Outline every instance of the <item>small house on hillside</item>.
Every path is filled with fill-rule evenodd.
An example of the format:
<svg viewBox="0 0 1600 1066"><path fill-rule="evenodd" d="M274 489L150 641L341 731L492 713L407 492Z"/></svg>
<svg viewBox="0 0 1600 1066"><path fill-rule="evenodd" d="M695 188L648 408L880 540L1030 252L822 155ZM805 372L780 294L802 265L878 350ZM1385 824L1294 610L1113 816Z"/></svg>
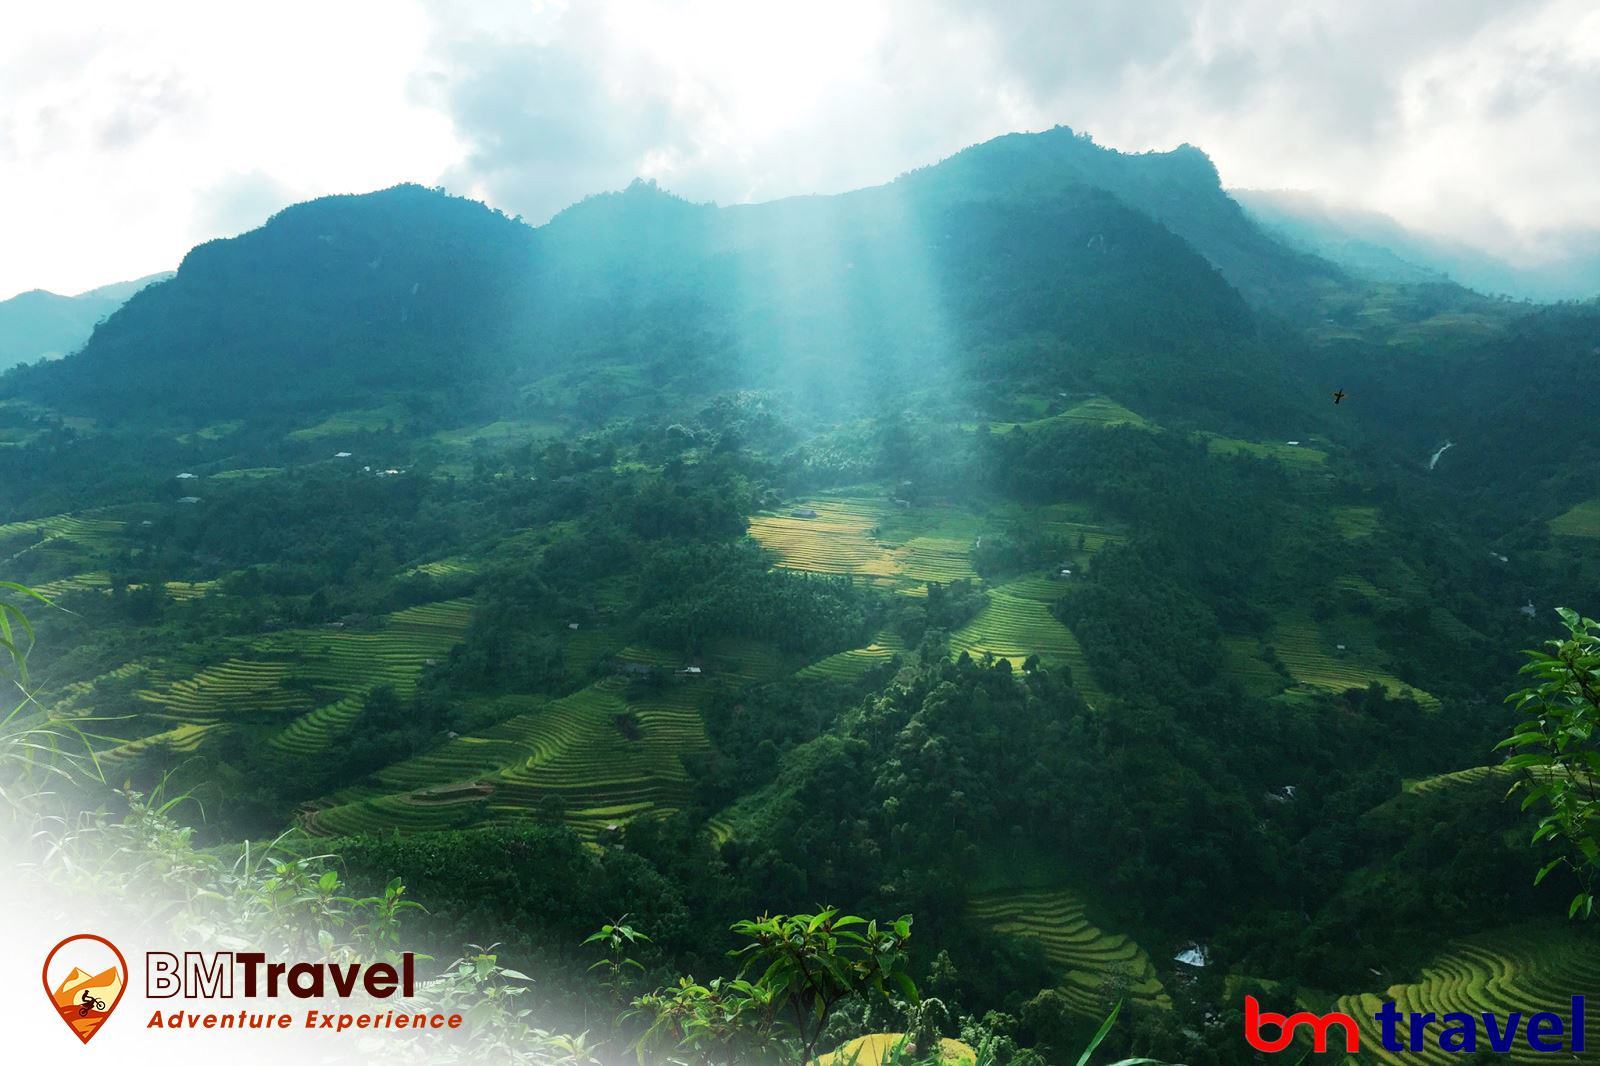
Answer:
<svg viewBox="0 0 1600 1066"><path fill-rule="evenodd" d="M200 502L200 498L196 496L186 496L184 497L178 498L177 502L181 504L187 504L191 505Z"/></svg>
<svg viewBox="0 0 1600 1066"><path fill-rule="evenodd" d="M339 459L350 458L353 454L348 451L340 451L334 454L334 458Z"/></svg>
<svg viewBox="0 0 1600 1066"><path fill-rule="evenodd" d="M704 672L700 666L693 665L689 665L677 670L678 676L699 676Z"/></svg>
<svg viewBox="0 0 1600 1066"><path fill-rule="evenodd" d="M1191 943L1191 945L1173 957L1173 961L1183 965L1198 968L1203 968L1209 964L1209 951L1205 946L1197 943Z"/></svg>
<svg viewBox="0 0 1600 1066"><path fill-rule="evenodd" d="M176 475L176 478L180 480L196 479L198 475L188 472L183 472Z"/></svg>
<svg viewBox="0 0 1600 1066"><path fill-rule="evenodd" d="M793 517L808 519L812 519L818 517L818 512L811 508L806 507L793 510L791 513Z"/></svg>

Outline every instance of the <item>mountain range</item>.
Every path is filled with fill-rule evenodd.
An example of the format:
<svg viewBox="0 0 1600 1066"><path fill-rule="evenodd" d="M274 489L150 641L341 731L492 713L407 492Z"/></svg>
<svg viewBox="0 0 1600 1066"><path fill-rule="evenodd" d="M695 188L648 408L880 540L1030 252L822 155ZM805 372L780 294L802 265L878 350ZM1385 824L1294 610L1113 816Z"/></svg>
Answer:
<svg viewBox="0 0 1600 1066"><path fill-rule="evenodd" d="M96 326L141 289L172 276L172 272L163 272L127 282L110 284L73 296L63 296L36 288L0 302L0 370L20 363L59 358L77 350L86 342Z"/></svg>

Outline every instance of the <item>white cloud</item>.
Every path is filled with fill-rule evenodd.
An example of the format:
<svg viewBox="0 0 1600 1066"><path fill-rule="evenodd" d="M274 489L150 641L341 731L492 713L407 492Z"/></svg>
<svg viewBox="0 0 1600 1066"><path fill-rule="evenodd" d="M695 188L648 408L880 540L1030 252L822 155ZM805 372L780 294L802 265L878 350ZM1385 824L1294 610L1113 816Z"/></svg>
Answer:
<svg viewBox="0 0 1600 1066"><path fill-rule="evenodd" d="M249 226L289 200L410 181L440 182L538 222L575 199L646 175L691 198L735 202L874 184L997 133L1068 123L1111 145L1136 151L1192 142L1209 151L1230 186L1307 188L1527 260L1555 253L1572 230L1600 227L1600 187L1591 180L1600 128L1600 17L1585 0L1178 0L1015 0L822 0L784 5L728 0L348 0L335 4L296 1L265 7L194 3L58 4L0 20L0 295L37 284L70 291L172 265L193 242Z"/></svg>
<svg viewBox="0 0 1600 1066"><path fill-rule="evenodd" d="M308 196L382 186L410 178L433 180L459 152L449 119L411 100L408 89L428 43L421 11L378 0L347 0L334 4L292 1L267 6L202 3L57 3L25 9L10 4L0 19L0 191L0 296L35 286L69 292L174 266L194 243L258 224L272 210Z"/></svg>

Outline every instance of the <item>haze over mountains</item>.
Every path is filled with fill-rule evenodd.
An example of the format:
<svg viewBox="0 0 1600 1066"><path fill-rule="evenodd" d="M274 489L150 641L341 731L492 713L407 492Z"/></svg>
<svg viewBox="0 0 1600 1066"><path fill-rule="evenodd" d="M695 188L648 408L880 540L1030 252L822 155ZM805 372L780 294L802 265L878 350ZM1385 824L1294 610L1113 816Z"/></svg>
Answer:
<svg viewBox="0 0 1600 1066"><path fill-rule="evenodd" d="M1379 213L1337 206L1314 194L1284 190L1230 189L1229 194L1258 222L1291 245L1323 257L1361 276L1375 280L1415 283L1451 281L1482 293L1536 301L1587 300L1600 296L1600 232L1580 233L1569 239L1567 252L1542 265L1518 267L1470 246L1411 231L1392 218Z"/></svg>
<svg viewBox="0 0 1600 1066"><path fill-rule="evenodd" d="M413 185L291 206L257 230L194 248L171 280L140 292L101 326L78 356L8 376L0 391L113 424L164 415L199 424L237 416L278 419L371 404L370 397L439 394L471 411L550 415L551 382L574 372L610 374L595 410L632 410L658 396L691 394L707 380L792 391L824 406L888 398L953 374L1024 378L1044 372L1041 350L1069 351L1048 364L1063 385L1136 397L1156 413L1202 411L1208 420L1274 434L1297 432L1283 412L1342 384L1363 394L1344 425L1364 425L1429 451L1447 438L1504 434L1506 425L1481 416L1501 403L1499 341L1513 317L1507 309L1375 244L1284 237L1285 212L1263 227L1273 199L1249 195L1250 211L1230 197L1200 149L1124 155L1063 127L1042 134L1002 136L873 189L725 208L687 203L647 183L587 198L536 229L472 202ZM1565 407L1588 402L1521 366L1523 399ZM1468 466L1474 445L1460 441L1449 466ZM1449 393L1436 396L1428 383L1449 377Z"/></svg>
<svg viewBox="0 0 1600 1066"><path fill-rule="evenodd" d="M109 284L71 297L37 289L0 301L0 370L20 363L59 358L78 349L89 337L96 325L144 287L172 276L172 272L164 272L127 282Z"/></svg>

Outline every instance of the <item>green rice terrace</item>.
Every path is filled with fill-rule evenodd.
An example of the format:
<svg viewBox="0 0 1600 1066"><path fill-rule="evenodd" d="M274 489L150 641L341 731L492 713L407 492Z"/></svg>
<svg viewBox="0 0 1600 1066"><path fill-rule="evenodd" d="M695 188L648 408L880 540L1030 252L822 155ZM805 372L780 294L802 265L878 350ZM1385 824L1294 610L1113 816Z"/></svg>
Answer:
<svg viewBox="0 0 1600 1066"><path fill-rule="evenodd" d="M750 535L770 553L779 567L818 573L861 576L903 595L924 595L928 583L978 579L969 560L987 530L1001 530L1007 523L1023 521L1076 547L1075 555L1086 557L1121 538L1119 533L1093 521L1086 509L1065 504L1029 512L1012 509L984 517L960 507L903 507L891 499L860 496L821 496L802 501L780 513L758 514L750 519ZM1043 574L1005 582L987 590L988 602L977 615L950 635L951 651L1007 659L1016 667L1036 653L1044 663L1070 666L1078 689L1091 701L1101 695L1074 634L1051 613L1051 607L1066 592L1066 583ZM887 660L898 649L891 634L879 634L867 647L841 653L808 668L805 676L858 677L875 663Z"/></svg>
<svg viewBox="0 0 1600 1066"><path fill-rule="evenodd" d="M454 737L436 750L391 766L375 775L376 786L350 789L303 813L302 825L315 834L345 834L384 828L426 829L480 821L517 821L553 809L581 835L592 838L608 825L649 814L665 814L677 810L687 797L689 781L681 757L706 750L704 727L697 704L705 692L705 681L683 678L663 691L633 696L627 678L613 675L553 702L519 697L525 709L479 735Z"/></svg>
<svg viewBox="0 0 1600 1066"><path fill-rule="evenodd" d="M230 656L185 677L165 677L159 669L145 674L150 684L135 694L150 709L141 718L156 731L103 753L112 761L158 743L187 752L214 730L247 725L272 729L270 743L282 750L313 758L338 741L358 714L362 697L376 685L391 685L401 697L409 696L428 661L443 658L464 634L471 611L468 600L452 600L404 609L381 620L372 631L336 628L286 630L229 643Z"/></svg>
<svg viewBox="0 0 1600 1066"><path fill-rule="evenodd" d="M1088 1018L1102 1018L1111 1004L1124 997L1142 1005L1169 1008L1172 1004L1144 950L1129 937L1103 930L1088 920L1083 901L1070 891L1059 889L1008 889L978 894L969 900L967 912L971 919L1000 933L1012 935L1040 945L1049 961L1061 971L1059 991L1074 1011Z"/></svg>
<svg viewBox="0 0 1600 1066"><path fill-rule="evenodd" d="M750 535L770 553L778 566L817 573L859 576L888 587L904 589L977 576L969 561L979 522L968 512L954 508L920 508L915 515L886 497L837 496L807 500L779 514L757 514L750 519Z"/></svg>
<svg viewBox="0 0 1600 1066"><path fill-rule="evenodd" d="M20 521L0 525L0 551L5 551L8 562L27 553L42 553L81 557L85 553L99 552L111 549L126 524L120 520L85 514L79 514Z"/></svg>
<svg viewBox="0 0 1600 1066"><path fill-rule="evenodd" d="M1549 526L1552 533L1561 536L1585 538L1600 538L1600 498L1578 504L1561 515L1551 520Z"/></svg>
<svg viewBox="0 0 1600 1066"><path fill-rule="evenodd" d="M1332 641L1309 615L1289 614L1280 618L1270 631L1269 643L1296 683L1312 688L1341 693L1353 688L1365 688L1374 682L1380 685L1393 697L1411 698L1426 710L1436 710L1440 704L1431 694L1406 684L1382 669L1363 661L1361 656L1372 654L1372 650L1359 645L1360 631L1353 627L1343 641Z"/></svg>
<svg viewBox="0 0 1600 1066"><path fill-rule="evenodd" d="M1023 422L984 422L993 433L1005 433L1018 428L1029 430L1061 425L1106 427L1125 426L1153 431L1159 427L1135 412L1107 397L1095 396L1077 403L1063 411ZM974 423L966 428L976 428L978 424Z"/></svg>
<svg viewBox="0 0 1600 1066"><path fill-rule="evenodd" d="M986 655L1008 659L1016 669L1032 654L1037 654L1046 665L1062 663L1071 668L1075 686L1092 702L1103 694L1090 671L1082 649L1071 630L1051 614L1050 607L1065 592L1062 583L1046 577L1031 577L1006 583L989 590L987 605L968 623L950 635L952 651L964 651L976 658Z"/></svg>
<svg viewBox="0 0 1600 1066"><path fill-rule="evenodd" d="M1388 1052L1381 1046L1379 1029L1372 1016L1386 1000L1393 1000L1401 1012L1430 1012L1440 1017L1450 1011L1476 1015L1495 1011L1503 1018L1510 1012L1552 1011L1566 1018L1572 995L1588 993L1600 985L1600 938L1579 924L1552 922L1517 926L1457 941L1445 948L1421 974L1418 981L1394 985L1381 993L1371 992L1341 996L1332 1009L1352 1014L1362 1026L1362 1052L1373 1061L1385 1063L1420 1062L1442 1065L1462 1061L1462 1054L1441 1050L1432 1036L1421 1051ZM1532 1051L1520 1037L1509 1054L1510 1061L1529 1064L1549 1061L1552 1055Z"/></svg>
<svg viewBox="0 0 1600 1066"><path fill-rule="evenodd" d="M1211 454L1224 456L1243 455L1255 458L1275 460L1292 469L1320 468L1326 463L1327 452L1300 441L1276 443L1255 442L1203 432L1199 436L1204 439Z"/></svg>

